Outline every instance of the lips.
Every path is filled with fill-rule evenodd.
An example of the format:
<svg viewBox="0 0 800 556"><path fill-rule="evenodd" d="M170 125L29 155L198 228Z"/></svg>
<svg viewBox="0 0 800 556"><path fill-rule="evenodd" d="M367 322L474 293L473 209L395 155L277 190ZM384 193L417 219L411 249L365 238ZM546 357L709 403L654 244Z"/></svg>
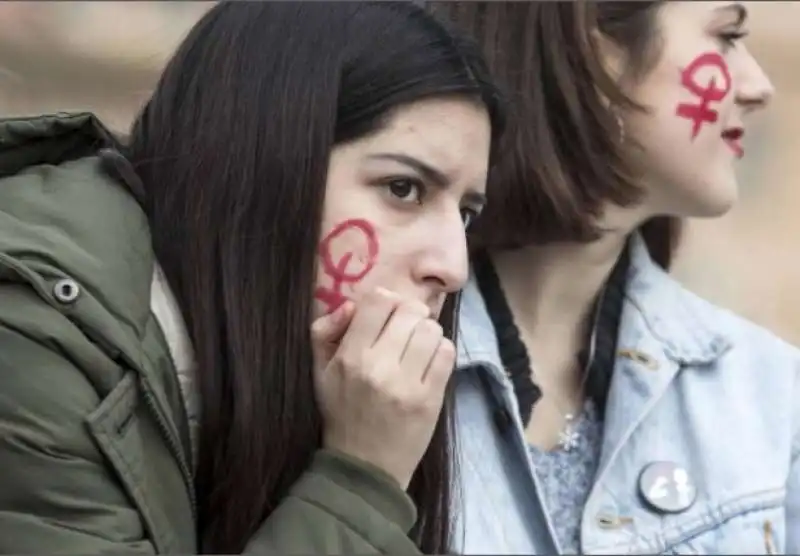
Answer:
<svg viewBox="0 0 800 556"><path fill-rule="evenodd" d="M744 157L744 150L741 144L741 141L744 135L744 129L740 127L727 128L722 132L721 136L723 140L734 153L738 159Z"/></svg>

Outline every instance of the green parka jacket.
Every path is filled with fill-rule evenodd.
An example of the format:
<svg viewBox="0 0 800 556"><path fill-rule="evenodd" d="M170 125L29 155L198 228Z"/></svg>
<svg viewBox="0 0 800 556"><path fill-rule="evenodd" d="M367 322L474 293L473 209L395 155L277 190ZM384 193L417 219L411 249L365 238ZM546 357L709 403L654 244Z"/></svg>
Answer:
<svg viewBox="0 0 800 556"><path fill-rule="evenodd" d="M159 287L146 217L128 190L101 171L97 151L108 145L110 135L91 114L58 115L0 120L0 553L87 553L116 552L193 554L198 552L192 472L191 430L179 373L163 322L153 313L153 297L169 295ZM420 554L407 535L417 516L409 497L382 471L336 453L321 451L289 495L249 541L246 552Z"/></svg>

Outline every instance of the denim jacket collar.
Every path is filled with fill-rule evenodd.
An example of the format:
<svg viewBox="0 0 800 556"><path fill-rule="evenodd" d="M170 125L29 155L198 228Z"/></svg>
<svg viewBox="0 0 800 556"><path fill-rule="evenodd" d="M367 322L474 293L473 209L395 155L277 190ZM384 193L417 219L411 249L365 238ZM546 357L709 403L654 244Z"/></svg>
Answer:
<svg viewBox="0 0 800 556"><path fill-rule="evenodd" d="M714 361L731 347L731 340L714 326L715 316L707 302L684 289L679 283L653 261L641 236L637 232L631 239L631 258L620 339L620 345L625 345L626 337L642 335L630 330L632 320L644 325L661 346L665 355L676 363L700 365ZM495 375L503 375L494 329L474 276L472 275L462 294L458 349L458 366L461 368L480 364L486 367ZM625 318L632 311L639 313L640 319Z"/></svg>

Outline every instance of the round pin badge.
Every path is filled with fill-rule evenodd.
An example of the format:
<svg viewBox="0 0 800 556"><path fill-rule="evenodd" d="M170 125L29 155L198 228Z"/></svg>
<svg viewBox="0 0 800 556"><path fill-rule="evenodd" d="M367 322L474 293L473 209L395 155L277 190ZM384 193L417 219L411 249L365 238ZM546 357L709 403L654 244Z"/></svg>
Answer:
<svg viewBox="0 0 800 556"><path fill-rule="evenodd" d="M641 472L638 482L640 495L646 504L655 511L661 513L680 513L685 511L693 505L697 497L697 489L694 482L685 468L673 462L662 461L648 464Z"/></svg>

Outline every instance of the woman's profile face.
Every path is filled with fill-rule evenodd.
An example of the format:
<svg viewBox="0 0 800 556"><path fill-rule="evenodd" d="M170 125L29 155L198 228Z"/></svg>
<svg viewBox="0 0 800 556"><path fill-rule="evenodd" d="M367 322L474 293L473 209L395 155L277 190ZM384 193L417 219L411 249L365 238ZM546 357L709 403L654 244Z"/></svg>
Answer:
<svg viewBox="0 0 800 556"><path fill-rule="evenodd" d="M647 178L651 203L655 212L684 216L715 216L726 212L737 198L738 188L735 170L735 163L745 155L746 115L767 105L773 94L773 86L742 40L747 31L746 12L737 2L723 1L696 2L665 2L660 8L656 18L657 35L654 49L659 51L659 57L653 68L627 91L635 100L650 109L650 114L628 113L624 119L625 132L645 149L636 158Z"/></svg>
<svg viewBox="0 0 800 556"><path fill-rule="evenodd" d="M426 304L434 317L438 315L447 294L461 288L468 278L468 260L465 227L482 209L484 204L491 135L488 113L479 103L454 98L424 100L398 108L378 132L334 148L329 165L315 292L316 316L332 311L346 299L358 300L360 293L376 287L381 287Z"/></svg>

